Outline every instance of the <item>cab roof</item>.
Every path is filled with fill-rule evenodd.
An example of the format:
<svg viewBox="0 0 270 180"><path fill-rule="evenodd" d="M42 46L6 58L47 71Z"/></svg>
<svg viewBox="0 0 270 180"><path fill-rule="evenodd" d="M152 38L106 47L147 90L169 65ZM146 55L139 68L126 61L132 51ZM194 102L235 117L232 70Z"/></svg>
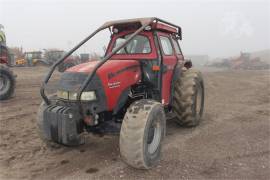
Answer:
<svg viewBox="0 0 270 180"><path fill-rule="evenodd" d="M155 17L147 17L143 18L127 19L120 20L110 21L109 21L105 23L101 26L102 29L109 28L111 27L124 30L133 29L137 29L145 25L150 25L152 29L156 29L167 32L176 34L181 40L182 38L182 36L181 27L166 21Z"/></svg>

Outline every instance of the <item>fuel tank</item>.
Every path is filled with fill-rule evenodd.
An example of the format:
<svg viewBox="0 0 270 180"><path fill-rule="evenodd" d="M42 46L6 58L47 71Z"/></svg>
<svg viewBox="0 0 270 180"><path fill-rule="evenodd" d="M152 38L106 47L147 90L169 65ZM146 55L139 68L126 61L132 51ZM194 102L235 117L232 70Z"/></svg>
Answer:
<svg viewBox="0 0 270 180"><path fill-rule="evenodd" d="M139 62L135 60L109 60L98 69L96 74L102 82L102 86L105 93L107 103L107 110L110 111L114 110L120 100L121 94L125 92L131 86L141 81L141 71ZM75 73L82 73L87 75L90 74L99 61L92 61L85 63L74 66L66 70L66 72ZM95 87L92 88L95 89Z"/></svg>

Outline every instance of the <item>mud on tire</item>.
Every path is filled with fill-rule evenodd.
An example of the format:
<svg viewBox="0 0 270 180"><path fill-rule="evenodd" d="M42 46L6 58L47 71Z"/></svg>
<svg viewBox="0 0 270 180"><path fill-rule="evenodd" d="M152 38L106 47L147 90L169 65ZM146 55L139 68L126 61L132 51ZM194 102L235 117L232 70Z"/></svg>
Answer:
<svg viewBox="0 0 270 180"><path fill-rule="evenodd" d="M5 100L9 98L14 94L14 88L15 90L16 81L13 72L5 65L0 65L0 100Z"/></svg>
<svg viewBox="0 0 270 180"><path fill-rule="evenodd" d="M155 165L160 158L161 148L161 144L163 139L165 135L166 124L166 120L164 111L163 106L159 103L155 101L151 100L142 99L131 104L126 113L122 125L120 135L120 153L124 162L131 166L135 168L144 169L148 169Z"/></svg>
<svg viewBox="0 0 270 180"><path fill-rule="evenodd" d="M204 85L202 75L199 71L191 68L192 69L188 69L181 74L178 78L175 85L174 89L174 93L172 109L176 116L176 119L175 117L177 123L184 126L191 127L195 126L199 124L203 114L204 104Z"/></svg>

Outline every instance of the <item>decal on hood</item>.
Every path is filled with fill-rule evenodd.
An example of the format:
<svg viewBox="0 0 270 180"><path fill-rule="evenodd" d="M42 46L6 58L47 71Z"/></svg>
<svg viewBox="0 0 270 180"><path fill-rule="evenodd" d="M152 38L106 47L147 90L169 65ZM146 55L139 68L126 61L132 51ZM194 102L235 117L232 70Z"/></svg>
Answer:
<svg viewBox="0 0 270 180"><path fill-rule="evenodd" d="M110 83L109 81L108 86L110 88L115 88L120 87L120 83L121 84L118 80L118 82L114 82Z"/></svg>

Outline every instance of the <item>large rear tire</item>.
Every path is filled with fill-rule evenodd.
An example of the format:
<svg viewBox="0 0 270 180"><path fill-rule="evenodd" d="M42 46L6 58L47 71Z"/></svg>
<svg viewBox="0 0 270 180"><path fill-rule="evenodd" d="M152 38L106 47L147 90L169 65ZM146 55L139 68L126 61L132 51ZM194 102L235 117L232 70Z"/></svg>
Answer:
<svg viewBox="0 0 270 180"><path fill-rule="evenodd" d="M176 116L176 122L180 124L181 125L189 127L197 126L200 122L203 114L204 104L204 85L202 75L199 71L191 68L181 73L176 82L174 89L173 105L172 108Z"/></svg>
<svg viewBox="0 0 270 180"><path fill-rule="evenodd" d="M142 169L148 169L155 165L160 158L161 148L161 144L163 139L165 135L166 123L166 119L163 107L161 104L155 101L151 100L142 99L131 104L126 113L122 125L120 135L120 151L123 161L129 165L135 168Z"/></svg>
<svg viewBox="0 0 270 180"><path fill-rule="evenodd" d="M12 71L5 65L0 65L0 100L5 100L10 98L14 93L15 86L16 84L15 77Z"/></svg>

